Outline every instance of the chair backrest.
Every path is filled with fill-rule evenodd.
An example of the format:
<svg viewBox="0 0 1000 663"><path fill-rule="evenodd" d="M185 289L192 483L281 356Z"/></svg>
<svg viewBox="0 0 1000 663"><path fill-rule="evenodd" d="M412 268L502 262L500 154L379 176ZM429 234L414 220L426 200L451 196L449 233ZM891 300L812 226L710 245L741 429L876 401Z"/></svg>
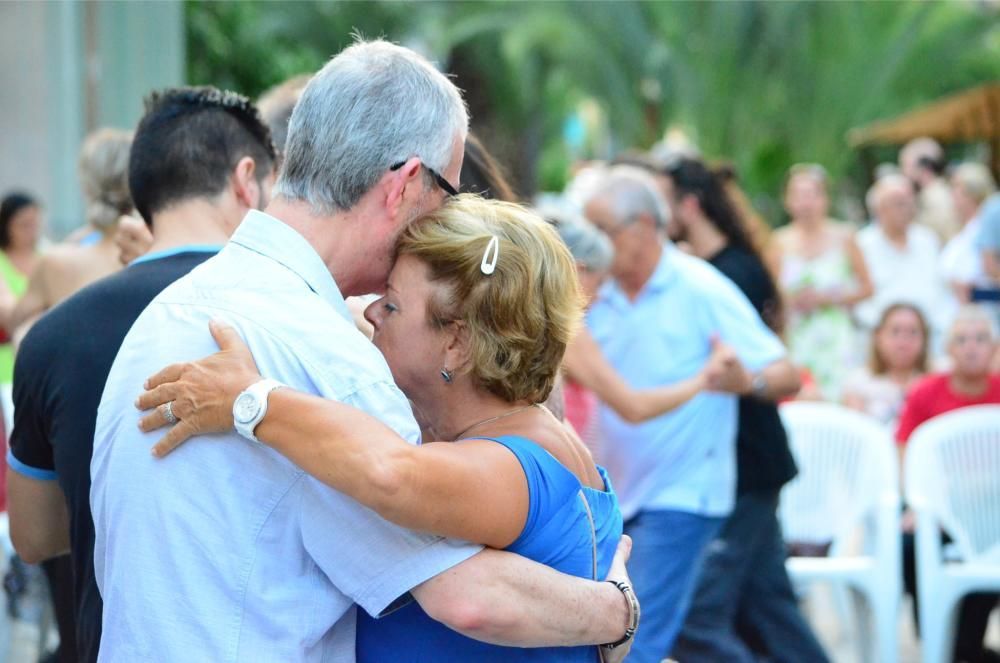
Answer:
<svg viewBox="0 0 1000 663"><path fill-rule="evenodd" d="M952 538L964 561L983 560L1000 561L1000 405L983 405L959 409L933 418L916 429L908 442L905 459L905 490L908 503L915 508L932 515Z"/></svg>
<svg viewBox="0 0 1000 663"><path fill-rule="evenodd" d="M898 468L891 437L886 429L872 418L836 404L811 402L791 402L781 406L780 410L799 470L798 476L785 487L781 495L779 513L786 541L820 544L833 542L853 531L861 520L872 513L875 507L887 499L898 503Z"/></svg>

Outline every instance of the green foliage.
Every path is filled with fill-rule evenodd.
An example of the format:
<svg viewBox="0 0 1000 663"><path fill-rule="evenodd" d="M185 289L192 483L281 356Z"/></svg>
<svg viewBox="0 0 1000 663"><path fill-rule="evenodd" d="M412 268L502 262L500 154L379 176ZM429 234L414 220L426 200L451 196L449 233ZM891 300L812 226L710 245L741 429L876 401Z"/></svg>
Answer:
<svg viewBox="0 0 1000 663"><path fill-rule="evenodd" d="M776 197L787 166L799 161L822 162L835 177L863 176L857 157L845 144L847 129L902 112L937 97L985 81L1000 79L1000 21L988 5L956 2L488 2L187 2L189 77L192 83L214 83L255 95L291 75L316 69L350 41L353 30L415 46L455 74L469 101L475 127L508 166L523 193L564 181L559 172L573 156L563 141L563 124L584 99L596 100L603 111L607 136L590 137L591 156L601 158L630 146L648 147L669 126L682 127L709 157L733 160L746 184L773 219Z"/></svg>

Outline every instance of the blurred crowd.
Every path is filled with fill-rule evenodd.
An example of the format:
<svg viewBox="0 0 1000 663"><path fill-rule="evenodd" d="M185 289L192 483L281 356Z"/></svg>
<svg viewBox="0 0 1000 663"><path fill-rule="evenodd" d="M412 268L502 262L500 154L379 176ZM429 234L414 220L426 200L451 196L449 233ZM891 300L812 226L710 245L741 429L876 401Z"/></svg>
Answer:
<svg viewBox="0 0 1000 663"><path fill-rule="evenodd" d="M898 163L881 167L864 200L870 220L860 228L831 216L831 179L820 164L798 164L788 171L782 196L788 221L777 228L757 214L732 167L715 164L692 150L630 152L613 161L578 164L565 190L520 201L487 148L471 133L466 142L459 191L501 201L523 202L553 226L572 255L586 300L585 326L567 346L559 388L548 398L549 409L570 423L615 484L626 534L634 541L628 569L643 609L643 625L628 660L655 663L668 656L684 661L825 661L828 657L801 612L784 564L787 548L776 514L781 488L797 474L777 408L789 399L828 400L865 413L893 432L903 458L908 438L920 424L944 412L976 404L1000 403L1000 199L991 170L977 162L950 162L943 147L930 138L915 139L900 150ZM8 192L0 205L0 381L5 431L13 430L10 496L12 538L23 561L44 562L59 625L61 646L52 661L96 660L101 608L88 557L77 546L93 546L93 530L72 544L72 558L34 541L17 508L39 497L22 479L53 480L58 460L42 461L18 435L54 436L61 433L18 413L45 409L27 385L46 367L14 356L31 327L75 293L141 261L160 236L148 209L135 209L129 186L144 185L142 201L157 200L137 176L132 131L102 129L89 134L80 149L79 174L86 210L79 229L55 245L43 241L44 202L25 192ZM281 164L291 113L310 78L295 78L265 93L256 105ZM979 595L965 602L954 660L991 660L981 641L997 595ZM230 204L208 197L229 233L262 198L250 183ZM89 518L89 477L82 487L59 479L69 505L60 505L63 522ZM12 611L32 574L19 558L7 573ZM903 517L906 587L914 594L911 520ZM361 313L377 296L347 299L359 328L370 336L372 322ZM101 330L78 329L99 347ZM73 461L89 473L89 453Z"/></svg>

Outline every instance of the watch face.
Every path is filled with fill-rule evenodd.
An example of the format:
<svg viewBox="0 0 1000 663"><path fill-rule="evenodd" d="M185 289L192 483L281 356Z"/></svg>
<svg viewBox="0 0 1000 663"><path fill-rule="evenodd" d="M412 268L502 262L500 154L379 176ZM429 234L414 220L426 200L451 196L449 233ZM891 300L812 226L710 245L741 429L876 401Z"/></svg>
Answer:
<svg viewBox="0 0 1000 663"><path fill-rule="evenodd" d="M233 411L234 417L239 423L247 423L253 420L259 410L259 404L258 399L252 394L248 393L244 393L239 396L234 405Z"/></svg>

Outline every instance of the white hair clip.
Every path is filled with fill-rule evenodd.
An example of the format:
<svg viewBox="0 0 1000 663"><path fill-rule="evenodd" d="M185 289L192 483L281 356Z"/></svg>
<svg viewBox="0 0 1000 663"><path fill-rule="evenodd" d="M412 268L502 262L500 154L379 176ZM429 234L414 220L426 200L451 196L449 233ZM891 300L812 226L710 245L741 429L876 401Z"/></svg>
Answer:
<svg viewBox="0 0 1000 663"><path fill-rule="evenodd" d="M481 270L484 275L491 275L495 270L499 255L499 240L497 236L492 236L485 250L481 264Z"/></svg>

